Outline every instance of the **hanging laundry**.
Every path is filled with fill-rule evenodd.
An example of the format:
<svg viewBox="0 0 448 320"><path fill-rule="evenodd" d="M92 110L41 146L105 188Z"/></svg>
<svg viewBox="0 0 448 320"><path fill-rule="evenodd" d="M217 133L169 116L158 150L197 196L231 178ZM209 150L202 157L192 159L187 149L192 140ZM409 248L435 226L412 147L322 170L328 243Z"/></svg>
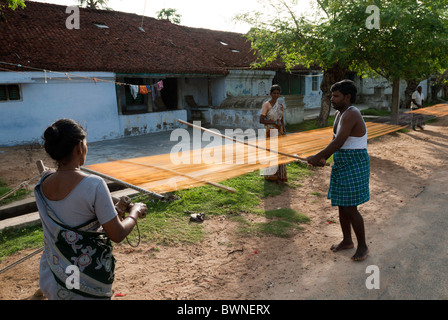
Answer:
<svg viewBox="0 0 448 320"><path fill-rule="evenodd" d="M158 83L157 81L157 87L158 91L161 91L163 88L163 81L159 81Z"/></svg>
<svg viewBox="0 0 448 320"><path fill-rule="evenodd" d="M137 85L130 85L131 96L132 95L134 99L134 101L137 97L139 92L139 86Z"/></svg>
<svg viewBox="0 0 448 320"><path fill-rule="evenodd" d="M147 87L148 93L152 92L152 86L150 85L145 86Z"/></svg>
<svg viewBox="0 0 448 320"><path fill-rule="evenodd" d="M143 95L145 95L149 93L149 92L146 85L143 85L139 86L139 93Z"/></svg>

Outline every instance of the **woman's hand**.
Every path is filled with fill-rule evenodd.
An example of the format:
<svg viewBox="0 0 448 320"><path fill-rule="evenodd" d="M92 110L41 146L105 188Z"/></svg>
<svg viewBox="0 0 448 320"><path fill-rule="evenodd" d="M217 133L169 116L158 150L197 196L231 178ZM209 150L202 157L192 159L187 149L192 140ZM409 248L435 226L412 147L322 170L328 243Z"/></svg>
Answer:
<svg viewBox="0 0 448 320"><path fill-rule="evenodd" d="M141 203L129 204L129 214L127 217L131 219L127 219L125 218L122 222L119 218L118 215L113 219L103 225L103 229L112 241L119 243L125 239L129 234L132 230L136 224L137 218L142 218L146 217L147 212L147 208L145 204Z"/></svg>
<svg viewBox="0 0 448 320"><path fill-rule="evenodd" d="M136 203L131 205L130 206L130 214L134 212L136 213L139 218L145 218L147 214L147 208L146 204L140 203Z"/></svg>

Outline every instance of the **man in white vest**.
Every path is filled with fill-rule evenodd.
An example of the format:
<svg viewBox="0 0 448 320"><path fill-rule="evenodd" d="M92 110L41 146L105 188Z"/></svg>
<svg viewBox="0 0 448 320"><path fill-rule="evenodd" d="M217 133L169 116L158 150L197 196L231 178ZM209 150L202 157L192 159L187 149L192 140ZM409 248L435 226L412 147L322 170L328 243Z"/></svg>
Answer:
<svg viewBox="0 0 448 320"><path fill-rule="evenodd" d="M422 92L422 87L418 86L416 91L412 94L411 107L411 111L413 111L423 107L424 99L424 95ZM411 125L413 130L416 130L416 127L421 128L419 129L423 130L423 120L422 116L417 114L413 114L412 117L411 121Z"/></svg>

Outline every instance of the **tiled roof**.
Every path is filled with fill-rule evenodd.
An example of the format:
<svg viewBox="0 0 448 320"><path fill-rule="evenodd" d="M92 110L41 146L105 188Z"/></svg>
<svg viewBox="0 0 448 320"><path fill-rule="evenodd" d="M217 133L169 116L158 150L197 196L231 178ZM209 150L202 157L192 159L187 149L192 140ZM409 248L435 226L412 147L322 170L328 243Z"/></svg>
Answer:
<svg viewBox="0 0 448 320"><path fill-rule="evenodd" d="M138 29L142 21L142 17L134 14L112 11L80 8L80 29L66 29L66 21L70 14L66 12L66 6L26 1L26 9L5 10L6 21L0 21L0 61L4 61L54 71L106 71L120 73L192 74L227 74L229 69L240 68L248 68L255 58L250 49L250 44L242 34L187 27L148 17L144 17L144 33ZM98 28L95 24L105 25L110 28Z"/></svg>

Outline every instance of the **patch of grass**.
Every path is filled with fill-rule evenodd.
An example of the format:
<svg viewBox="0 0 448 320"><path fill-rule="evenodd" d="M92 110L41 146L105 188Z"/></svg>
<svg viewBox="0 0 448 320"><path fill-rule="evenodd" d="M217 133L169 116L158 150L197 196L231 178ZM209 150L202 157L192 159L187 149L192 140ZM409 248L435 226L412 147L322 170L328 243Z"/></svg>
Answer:
<svg viewBox="0 0 448 320"><path fill-rule="evenodd" d="M297 162L287 164L288 184L284 186L280 186L274 183L265 181L258 171L246 174L242 176L230 179L220 183L238 190L235 194L210 186L206 186L173 192L172 195L179 199L171 202L151 200L147 202L148 210L148 217L139 223L140 231L144 240L161 244L169 245L181 243L194 243L204 239L203 228L202 224L189 223L189 218L192 213L204 213L208 216L228 215L246 227L248 222L240 215L244 214L263 215L265 211L258 208L262 199L280 195L287 187L296 188L296 182L314 173L307 165ZM247 235L251 233L250 229L246 231Z"/></svg>
<svg viewBox="0 0 448 320"><path fill-rule="evenodd" d="M270 210L265 212L266 217L270 219L274 219L275 218L287 221L289 222L302 224L304 223L308 224L310 222L310 218L307 216L299 212L289 208L278 208L280 209Z"/></svg>
<svg viewBox="0 0 448 320"><path fill-rule="evenodd" d="M302 228L299 224L309 224L311 219L307 216L290 208L278 208L280 209L270 210L265 212L265 215L268 220L267 222L257 223L251 223L246 220L242 221L239 230L239 234L247 236L259 236L270 235L283 238L287 238L293 236L293 231Z"/></svg>
<svg viewBox="0 0 448 320"><path fill-rule="evenodd" d="M194 223L189 223L189 217L181 215L179 216L168 216L161 214L154 214L146 216L147 218L138 222L140 231L141 241L146 242L155 243L159 245L174 245L182 243L196 243L202 240L204 236L202 228L202 225ZM133 244L137 243L138 230L135 228L128 237L129 241Z"/></svg>
<svg viewBox="0 0 448 320"><path fill-rule="evenodd" d="M0 206L4 205L23 199L29 194L32 192L30 190L26 191L25 189L21 189L19 190L18 190L14 193L10 194L9 196L2 200L0 200ZM8 188L6 182L0 178L0 197L1 197L11 191L12 189Z"/></svg>
<svg viewBox="0 0 448 320"><path fill-rule="evenodd" d="M205 213L206 217L225 215L239 222L243 228L247 228L245 233L260 236L269 234L281 237L285 237L301 223L296 213L288 211L266 212L260 208L260 200L279 195L287 189L299 187L302 179L315 173L307 165L297 162L287 164L288 184L281 186L265 180L258 170L220 183L238 190L235 194L208 185L191 189L173 192L172 195L179 200L167 201L149 200L143 197L137 198L132 201L145 202L148 208L148 214L145 219L139 220L138 225L139 229L135 228L127 238L132 245L138 244L140 230L141 241L161 245L176 245L184 243L196 243L205 239L205 233L203 224L189 222L190 215L194 213ZM38 247L43 245L43 233L41 227L7 230L0 231L0 258L24 249ZM270 221L266 224L255 226L245 220L242 215L252 215L261 216L265 214ZM121 245L128 245L126 239Z"/></svg>
<svg viewBox="0 0 448 320"><path fill-rule="evenodd" d="M259 233L276 236L276 237L287 238L291 236L291 229L295 228L295 226L291 223L287 221L279 220L275 220L268 223L266 223L258 224L258 229Z"/></svg>
<svg viewBox="0 0 448 320"><path fill-rule="evenodd" d="M305 178L312 175L314 172L310 169L308 165L300 162L295 162L287 164L288 186L294 189L295 189L302 186L300 182Z"/></svg>
<svg viewBox="0 0 448 320"><path fill-rule="evenodd" d="M33 227L17 228L7 228L1 231L0 232L0 262L7 256L11 255L22 250L27 249L39 248L43 246L43 232L41 226L31 226Z"/></svg>
<svg viewBox="0 0 448 320"><path fill-rule="evenodd" d="M237 193L232 193L210 186L206 186L173 192L172 195L179 199L169 202L152 200L147 202L148 210L148 217L139 223L140 232L144 240L160 244L170 245L180 243L194 243L204 239L203 228L201 224L189 223L190 213L204 213L208 216L224 215L231 216L244 225L245 221L241 214L249 214L260 215L265 212L258 207L262 199L272 197L280 194L288 187L295 188L295 181L312 174L311 170L305 165L295 162L287 165L289 184L284 186L280 186L274 183L265 181L258 171L250 173L222 182L222 184L236 189ZM133 233L135 243L135 229Z"/></svg>
<svg viewBox="0 0 448 320"><path fill-rule="evenodd" d="M361 110L361 114L363 115L376 116L382 117L383 116L387 116L391 115L391 112L387 110L379 110L371 108L369 108L367 109Z"/></svg>
<svg viewBox="0 0 448 320"><path fill-rule="evenodd" d="M217 215L224 215L231 216L243 226L250 226L241 214L265 215L270 219L277 218L267 225L260 225L256 234L269 234L284 236L296 223L300 223L296 213L288 210L268 212L258 208L261 200L281 194L288 187L297 187L296 182L314 173L307 166L298 162L294 162L287 165L289 183L283 187L271 182L265 181L258 171L222 182L222 184L236 189L238 193L234 194L211 186L206 186L174 192L173 195L179 199L171 202L152 200L134 199L134 201L142 201L147 203L148 209L148 216L143 220L139 220L139 228L141 240L162 245L174 245L182 243L195 243L204 239L204 232L202 224L189 223L190 214L204 212L206 216ZM4 230L0 232L0 258L24 249L37 247L43 244L43 234L41 226L31 228ZM131 244L136 244L138 240L138 231L135 227L128 239ZM122 244L127 245L126 241ZM248 230L248 234L252 233Z"/></svg>
<svg viewBox="0 0 448 320"><path fill-rule="evenodd" d="M312 130L321 128L317 126L317 122L316 118L311 120L306 120L301 123L297 124L293 124L289 125L289 123L286 127L286 132L289 133L300 132ZM329 116L328 120L327 127L329 127L333 126L335 117L333 116Z"/></svg>

